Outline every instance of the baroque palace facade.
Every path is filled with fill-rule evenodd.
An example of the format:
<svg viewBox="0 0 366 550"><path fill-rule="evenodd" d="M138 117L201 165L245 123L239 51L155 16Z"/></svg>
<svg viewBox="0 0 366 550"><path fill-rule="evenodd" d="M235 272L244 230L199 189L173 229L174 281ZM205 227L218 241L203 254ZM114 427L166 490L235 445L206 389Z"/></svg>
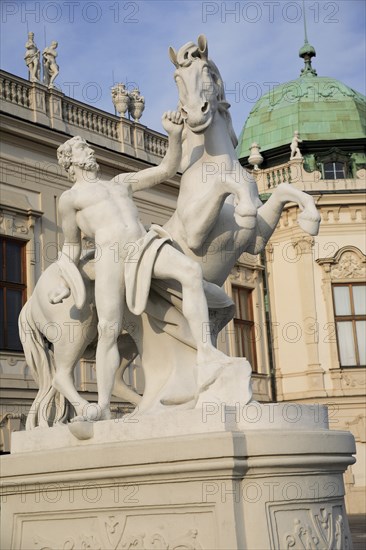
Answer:
<svg viewBox="0 0 366 550"><path fill-rule="evenodd" d="M331 424L334 428L351 430L356 439L358 461L347 473L348 512L359 513L364 509L365 419L365 350L361 335L366 323L365 311L362 307L362 294L365 290L364 201L362 190L365 186L365 157L358 137L344 135L334 143L312 142L302 122L285 113L285 130L279 140L265 143L264 137L270 134L263 121L270 122L268 104L261 110L262 97L252 112L240 138L239 156L243 165L253 169L248 163L249 149L253 140L261 144L264 160L260 170L253 170L263 201L285 178L298 188L313 194L322 217L319 236L310 239L296 224L298 209L290 204L284 211L279 225L263 255L255 257L244 254L223 287L236 303L236 316L220 335L218 346L227 354L247 357L252 364L254 399L261 402L280 401L328 404ZM2 259L1 285L2 327L0 346L1 413L1 452L10 452L10 432L24 428L26 416L36 393L36 387L25 361L17 330L17 316L22 305L31 294L42 271L55 260L62 244L62 235L57 207L60 195L71 185L57 163L56 152L58 146L75 134L84 137L94 149L103 177L110 178L119 173L137 171L159 163L166 152L167 140L165 136L142 125L97 109L66 96L59 91L5 72L0 72L2 141L1 154L1 205L0 232ZM144 224L164 224L174 212L180 177L178 173L175 177L152 189L137 193L134 197ZM76 370L76 383L87 400L96 400L96 380L92 359L83 359ZM141 393L143 389L142 370L138 360L128 369L126 382ZM303 157L290 160L289 146L294 130L301 132ZM113 399L113 409L118 414L129 410L129 405ZM288 405L288 421L296 423L297 406ZM257 116L261 117L260 134L250 125L258 125ZM322 168L332 164L333 173ZM72 327L60 327L69 331L72 339Z"/></svg>

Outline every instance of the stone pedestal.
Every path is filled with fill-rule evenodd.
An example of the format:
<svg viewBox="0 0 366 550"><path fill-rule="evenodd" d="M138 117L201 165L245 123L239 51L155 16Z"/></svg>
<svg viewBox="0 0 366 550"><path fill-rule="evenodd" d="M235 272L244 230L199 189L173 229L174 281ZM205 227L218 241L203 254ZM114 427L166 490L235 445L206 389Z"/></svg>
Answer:
<svg viewBox="0 0 366 550"><path fill-rule="evenodd" d="M242 407L228 407L206 402L201 409L146 417L136 414L116 420L96 423L88 430L65 427L14 433L13 454L2 458L3 494L2 548L22 550L79 549L84 548L109 550L126 549L223 549L334 549L345 550L352 547L344 504L343 471L354 462L354 441L351 433L328 430L325 407L288 404L259 405L255 403Z"/></svg>

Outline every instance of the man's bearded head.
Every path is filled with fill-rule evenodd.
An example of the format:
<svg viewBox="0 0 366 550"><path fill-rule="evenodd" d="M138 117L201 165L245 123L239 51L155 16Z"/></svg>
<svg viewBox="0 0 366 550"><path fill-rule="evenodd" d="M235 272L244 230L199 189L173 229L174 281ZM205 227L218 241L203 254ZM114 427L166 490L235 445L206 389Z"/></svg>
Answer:
<svg viewBox="0 0 366 550"><path fill-rule="evenodd" d="M59 165L63 167L66 171L71 182L75 183L76 179L75 175L74 166L78 166L83 169L87 171L99 171L99 166L96 160L94 152L89 153L87 158L82 161L75 161L73 157L73 149L76 144L83 144L88 145L84 138L79 136L75 136L67 141L63 144L57 149L57 156Z"/></svg>

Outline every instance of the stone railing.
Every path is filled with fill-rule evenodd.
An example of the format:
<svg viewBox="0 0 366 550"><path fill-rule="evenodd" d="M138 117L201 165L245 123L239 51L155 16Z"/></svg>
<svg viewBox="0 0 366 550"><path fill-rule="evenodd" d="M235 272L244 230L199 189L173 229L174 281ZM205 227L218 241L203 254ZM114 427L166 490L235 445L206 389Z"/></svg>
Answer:
<svg viewBox="0 0 366 550"><path fill-rule="evenodd" d="M70 135L80 135L90 142L119 152L126 153L139 159L159 164L167 149L168 142L167 137L140 124L101 110L66 96L56 88L50 89L40 83L33 83L4 71L0 71L0 96L2 101L1 108L3 112L14 115L22 119L41 124Z"/></svg>
<svg viewBox="0 0 366 550"><path fill-rule="evenodd" d="M147 129L145 132L145 147L146 151L155 155L163 157L165 155L167 148L167 139L160 135Z"/></svg>
<svg viewBox="0 0 366 550"><path fill-rule="evenodd" d="M31 83L23 80L12 75L6 75L0 72L0 96L2 100L8 101L19 106L29 108L30 106L30 95Z"/></svg>
<svg viewBox="0 0 366 550"><path fill-rule="evenodd" d="M305 171L303 165L303 158L299 159L294 159L274 167L256 170L252 171L257 183L259 191L262 194L270 193L281 184L287 182L300 189L312 189L314 185L319 179L319 177L315 180L314 173L310 174Z"/></svg>
<svg viewBox="0 0 366 550"><path fill-rule="evenodd" d="M304 168L303 158L298 159L293 159L286 162L275 167L256 170L251 171L256 180L260 194L269 194L282 183L287 182L300 190L307 191L314 191L355 190L364 189L365 185L365 170L361 169L357 171L356 177L352 178L332 180L323 179L321 172L317 169L312 172L307 172Z"/></svg>
<svg viewBox="0 0 366 550"><path fill-rule="evenodd" d="M276 168L271 170L266 171L267 188L272 189L276 187L280 184L284 182L291 183L292 178L291 169L290 165L285 165L280 168Z"/></svg>
<svg viewBox="0 0 366 550"><path fill-rule="evenodd" d="M62 106L63 120L68 123L103 135L113 139L119 140L118 124L119 120L118 117L93 110L88 106L68 98L64 98L62 101Z"/></svg>

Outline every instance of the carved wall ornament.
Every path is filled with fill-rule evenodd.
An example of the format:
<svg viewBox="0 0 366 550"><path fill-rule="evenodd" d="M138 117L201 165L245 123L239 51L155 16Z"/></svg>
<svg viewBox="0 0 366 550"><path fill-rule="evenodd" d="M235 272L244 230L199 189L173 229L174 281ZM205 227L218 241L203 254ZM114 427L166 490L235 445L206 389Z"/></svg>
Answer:
<svg viewBox="0 0 366 550"><path fill-rule="evenodd" d="M343 371L341 371L341 377L342 381L346 387L351 388L364 387L366 386L366 382L365 375L363 371L360 371L356 373L347 373Z"/></svg>
<svg viewBox="0 0 366 550"><path fill-rule="evenodd" d="M250 268L237 265L232 270L230 274L230 281L236 283L240 282L243 284L254 284L258 277L258 270L255 268Z"/></svg>
<svg viewBox="0 0 366 550"><path fill-rule="evenodd" d="M352 279L365 277L366 271L366 265L355 253L351 252L346 252L343 255L337 266L332 266L331 271L331 277L334 279L339 279L350 278Z"/></svg>
<svg viewBox="0 0 366 550"><path fill-rule="evenodd" d="M351 431L354 436L356 441L359 442L366 443L366 419L365 415L360 414L355 418L351 421L346 421L345 425L347 430Z"/></svg>
<svg viewBox="0 0 366 550"><path fill-rule="evenodd" d="M298 255L300 256L304 254L308 254L312 253L313 248L315 241L313 237L307 236L301 236L301 238L292 241L292 245L296 250Z"/></svg>
<svg viewBox="0 0 366 550"><path fill-rule="evenodd" d="M333 257L327 258L318 258L317 263L323 268L325 272L329 273L332 280L357 279L365 279L366 275L366 256L357 248L353 246L346 246L339 250Z"/></svg>

